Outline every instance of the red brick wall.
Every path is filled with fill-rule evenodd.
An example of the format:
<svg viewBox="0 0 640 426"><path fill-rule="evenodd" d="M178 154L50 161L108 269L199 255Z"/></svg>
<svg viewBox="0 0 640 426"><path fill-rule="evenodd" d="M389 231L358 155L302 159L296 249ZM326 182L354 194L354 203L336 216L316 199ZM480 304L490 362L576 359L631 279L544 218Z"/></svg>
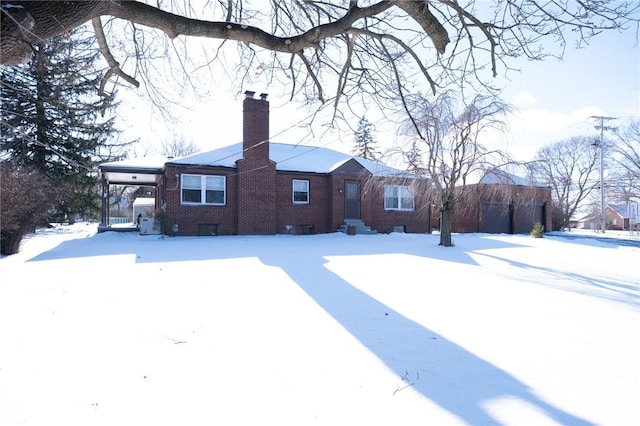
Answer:
<svg viewBox="0 0 640 426"><path fill-rule="evenodd" d="M375 184L367 184L367 190L363 195L363 203L367 205L367 214L363 219L365 223L377 231L385 233L393 232L396 226L403 226L406 233L426 233L429 229L429 208L431 201L426 192L426 188L421 188L415 185L415 182L406 180L381 179L376 182L374 178ZM414 191L414 211L397 211L384 209L384 185L398 185L415 186Z"/></svg>
<svg viewBox="0 0 640 426"><path fill-rule="evenodd" d="M238 188L237 192L238 220L238 234L244 235L265 234L277 234L276 215L276 175L274 163L264 164L244 159L237 162L238 170Z"/></svg>
<svg viewBox="0 0 640 426"><path fill-rule="evenodd" d="M616 211L609 206L605 206L605 219L606 229L615 230L629 230L629 219L622 216Z"/></svg>
<svg viewBox="0 0 640 426"><path fill-rule="evenodd" d="M171 223L178 222L178 235L199 235L200 224L218 224L218 235L235 235L289 233L299 234L304 232L303 225L313 225L315 233L335 232L343 222L344 216L344 186L344 180L359 180L362 193L361 208L362 220L378 232L392 232L397 224L404 226L407 233L427 233L430 201L424 191L416 191L415 204L416 210L412 212L396 211L384 211L384 183L374 184L368 178L343 175L339 176L307 173L276 172L273 162L256 170L256 163L244 160L238 162L238 170L220 168L168 165L165 170L165 179L158 192L166 203L168 216ZM175 177L182 173L226 176L226 206L180 205L180 181ZM308 180L310 187L310 204L294 204L292 198L292 183L294 179ZM244 228L239 227L241 217L244 221Z"/></svg>
<svg viewBox="0 0 640 426"><path fill-rule="evenodd" d="M474 208L470 211L465 209L462 213L461 209L454 206L454 214L452 226L452 232L461 233L473 233L480 232L481 227L480 216L481 212L479 210L479 204L474 204ZM474 203L478 201L475 199Z"/></svg>
<svg viewBox="0 0 640 426"><path fill-rule="evenodd" d="M345 213L344 187L345 176L333 175L330 178L330 206L331 210L330 215L330 222L329 229L336 231L344 221Z"/></svg>
<svg viewBox="0 0 640 426"><path fill-rule="evenodd" d="M276 180L277 190L277 233L304 233L303 225L313 225L315 233L333 232L337 230L330 227L331 209L331 181L328 175L300 173L278 173ZM294 179L309 180L309 204L293 204L292 187Z"/></svg>
<svg viewBox="0 0 640 426"><path fill-rule="evenodd" d="M237 224L236 220L237 214L236 204L237 192L237 175L234 170L225 168L187 167L176 165L166 165L165 170L165 183L160 192L166 204L166 213L171 224L178 223L178 235L199 235L200 224L218 224L218 235L228 235L237 233ZM181 173L211 175L226 175L226 206L199 205L181 205L181 183L179 177Z"/></svg>
<svg viewBox="0 0 640 426"><path fill-rule="evenodd" d="M426 189L415 188L415 211L385 211L384 206L384 184L413 185L410 181L375 178L367 173L363 173L363 169L354 170L347 164L345 169L337 170L335 175L331 176L330 200L332 204L330 232L335 231L344 222L345 212L345 204L344 193L340 191L345 187L344 183L347 179L359 181L361 193L361 220L375 231L386 233L394 231L394 226L404 226L405 232L416 233L423 233L428 231L429 208L430 200L426 193Z"/></svg>

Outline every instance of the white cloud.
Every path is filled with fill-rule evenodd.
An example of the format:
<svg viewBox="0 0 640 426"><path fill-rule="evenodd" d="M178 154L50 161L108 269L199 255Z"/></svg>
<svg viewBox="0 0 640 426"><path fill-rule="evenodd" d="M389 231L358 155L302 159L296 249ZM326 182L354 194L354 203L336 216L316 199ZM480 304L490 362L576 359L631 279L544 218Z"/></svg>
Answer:
<svg viewBox="0 0 640 426"><path fill-rule="evenodd" d="M601 109L594 107L586 107L566 112L539 108L523 109L512 113L505 119L508 129L506 133L498 137L494 136L494 140L498 148L510 153L518 160L524 161L532 159L538 149L571 137L595 134L595 128L596 122L589 117L602 115L606 115Z"/></svg>
<svg viewBox="0 0 640 426"><path fill-rule="evenodd" d="M536 104L536 97L532 94L528 92L519 92L515 97L513 101L513 104L518 107L525 107L532 106Z"/></svg>

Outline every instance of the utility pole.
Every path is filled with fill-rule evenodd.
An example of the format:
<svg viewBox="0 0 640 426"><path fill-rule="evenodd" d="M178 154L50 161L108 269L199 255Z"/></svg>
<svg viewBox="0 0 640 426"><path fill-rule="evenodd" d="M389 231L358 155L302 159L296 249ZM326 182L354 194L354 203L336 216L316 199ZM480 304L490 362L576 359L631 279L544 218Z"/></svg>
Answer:
<svg viewBox="0 0 640 426"><path fill-rule="evenodd" d="M600 121L594 128L600 130L600 140L593 143L593 145L600 150L600 199L601 208L600 217L600 224L601 232L605 233L606 226L605 207L604 176L603 159L604 130L613 131L617 129L616 127L606 126L604 125L605 121L615 120L615 117L595 116L591 116L590 118Z"/></svg>

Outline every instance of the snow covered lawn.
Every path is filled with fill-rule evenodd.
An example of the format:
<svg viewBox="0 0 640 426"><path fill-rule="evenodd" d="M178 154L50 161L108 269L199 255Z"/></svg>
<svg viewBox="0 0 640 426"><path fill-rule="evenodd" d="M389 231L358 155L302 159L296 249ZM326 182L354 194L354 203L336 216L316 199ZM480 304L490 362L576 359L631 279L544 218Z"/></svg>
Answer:
<svg viewBox="0 0 640 426"><path fill-rule="evenodd" d="M24 241L21 253L0 259L0 425L12 425L404 425L640 425L640 248L584 239L475 234L454 236L455 248L438 247L438 235L349 235L194 237L165 238L113 232L95 234L96 225L80 224L39 231Z"/></svg>

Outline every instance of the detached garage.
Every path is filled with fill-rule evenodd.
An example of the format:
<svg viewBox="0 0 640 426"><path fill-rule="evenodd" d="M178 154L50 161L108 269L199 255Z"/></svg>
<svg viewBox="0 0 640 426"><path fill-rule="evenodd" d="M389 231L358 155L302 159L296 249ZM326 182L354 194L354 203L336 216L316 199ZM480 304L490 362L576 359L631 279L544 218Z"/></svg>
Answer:
<svg viewBox="0 0 640 426"><path fill-rule="evenodd" d="M528 183L524 179L501 173L493 172L484 177L479 184L466 186L467 197L465 197L464 208L457 211L454 215L452 226L452 231L462 233L469 232L519 234L530 233L536 221L541 223L547 231L551 230L551 188Z"/></svg>

